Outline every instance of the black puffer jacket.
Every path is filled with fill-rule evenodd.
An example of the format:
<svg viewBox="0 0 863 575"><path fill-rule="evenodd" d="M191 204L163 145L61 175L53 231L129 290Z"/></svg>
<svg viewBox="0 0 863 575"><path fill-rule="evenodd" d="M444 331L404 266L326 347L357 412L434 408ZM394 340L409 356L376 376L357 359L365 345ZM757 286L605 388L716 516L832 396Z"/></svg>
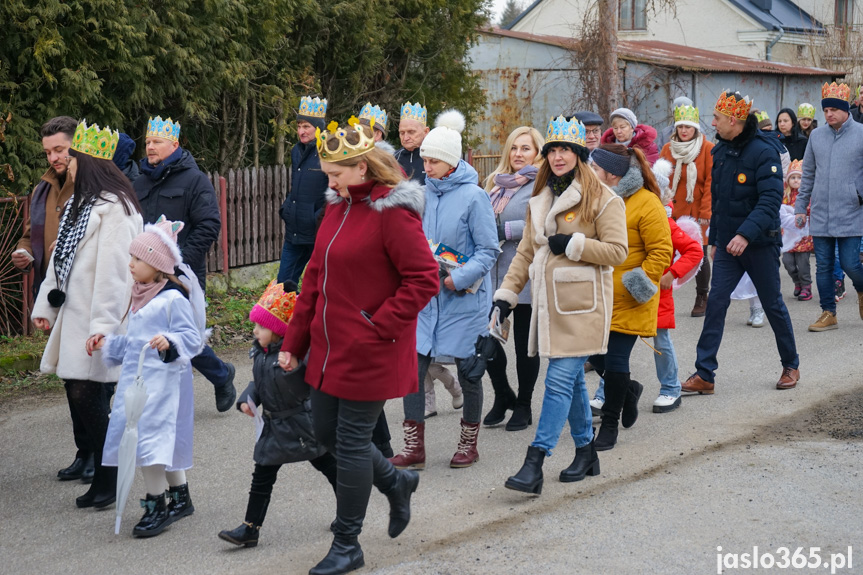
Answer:
<svg viewBox="0 0 863 575"><path fill-rule="evenodd" d="M184 262L188 264L197 276L201 287L205 290L206 276L206 258L208 251L219 235L221 223L217 198L211 182L198 167L191 153L179 147L175 152L159 165L151 166L144 157L140 162L141 175L134 181L133 186L141 205L142 215L145 224L154 222L163 214L168 220L184 222L184 227L177 238Z"/></svg>
<svg viewBox="0 0 863 575"><path fill-rule="evenodd" d="M311 387L304 381L305 363L290 373L286 372L279 366L278 355L282 341L270 343L266 350L256 342L249 355L253 362L253 380L238 398L237 409L251 398L263 413L264 427L254 451L254 461L261 465L276 465L313 459L322 456L326 450L314 439L309 397Z"/></svg>
<svg viewBox="0 0 863 575"><path fill-rule="evenodd" d="M395 152L395 157L407 175L410 179L419 183L424 186L426 177L423 160L420 156L420 148L410 151L402 148Z"/></svg>
<svg viewBox="0 0 863 575"><path fill-rule="evenodd" d="M291 189L280 210L280 215L285 223L285 241L295 245L314 245L319 218L323 217L325 202L325 193L328 188L328 177L320 170L320 162L315 141L306 144L298 143L291 150Z"/></svg>

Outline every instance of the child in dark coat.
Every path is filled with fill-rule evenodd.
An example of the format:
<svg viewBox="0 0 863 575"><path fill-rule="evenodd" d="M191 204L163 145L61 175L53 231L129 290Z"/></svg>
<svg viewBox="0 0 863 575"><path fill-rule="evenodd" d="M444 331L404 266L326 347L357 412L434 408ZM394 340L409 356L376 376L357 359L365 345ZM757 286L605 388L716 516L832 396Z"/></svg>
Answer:
<svg viewBox="0 0 863 575"><path fill-rule="evenodd" d="M252 547L257 545L261 526L264 520L278 472L283 464L307 460L325 476L335 491L337 470L336 461L314 438L309 400L310 388L304 381L305 365L301 364L298 369L286 373L278 364L278 355L287 326L292 316L296 295L296 285L289 281L284 285L273 280L249 315L254 324L255 343L250 353L253 363L253 380L238 399L237 409L253 417L250 401L256 405L257 412L262 415L264 425L254 451L255 466L244 523L232 531L224 530L217 535L222 539L239 546Z"/></svg>

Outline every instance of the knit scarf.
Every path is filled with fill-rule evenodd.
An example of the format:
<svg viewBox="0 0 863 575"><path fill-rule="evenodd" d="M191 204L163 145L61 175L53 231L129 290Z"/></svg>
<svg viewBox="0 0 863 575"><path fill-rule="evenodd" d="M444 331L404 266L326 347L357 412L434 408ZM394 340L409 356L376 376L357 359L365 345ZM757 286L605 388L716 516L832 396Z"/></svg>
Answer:
<svg viewBox="0 0 863 575"><path fill-rule="evenodd" d="M670 142L670 148L672 156L676 161L676 165L671 189L676 191L678 185L681 177L681 166L685 164L687 172L686 192L686 201L691 204L694 200L694 190L697 179L697 170L695 162L700 153L703 144L704 136L700 132L697 137L687 142L682 142L672 139Z"/></svg>
<svg viewBox="0 0 863 575"><path fill-rule="evenodd" d="M80 242L86 231L91 211L95 198L79 207L77 219L72 222L71 217L72 207L75 201L74 193L66 204L59 226L54 256L54 266L57 283L57 288L50 291L48 297L49 303L54 307L60 307L65 301L65 294L64 289Z"/></svg>
<svg viewBox="0 0 863 575"><path fill-rule="evenodd" d="M553 194L558 197L570 186L574 179L575 175L575 169L574 169L560 176L554 174L550 174L548 180L548 184Z"/></svg>
<svg viewBox="0 0 863 575"><path fill-rule="evenodd" d="M148 283L135 282L132 289L131 304L131 311L134 313L141 309L159 293L160 293L167 283L168 279L164 278L160 281L155 281Z"/></svg>
<svg viewBox="0 0 863 575"><path fill-rule="evenodd" d="M523 186L529 182L534 180L538 171L537 167L529 165L524 167L514 174L507 174L501 173L494 176L495 187L489 193L495 215L501 214L514 194Z"/></svg>

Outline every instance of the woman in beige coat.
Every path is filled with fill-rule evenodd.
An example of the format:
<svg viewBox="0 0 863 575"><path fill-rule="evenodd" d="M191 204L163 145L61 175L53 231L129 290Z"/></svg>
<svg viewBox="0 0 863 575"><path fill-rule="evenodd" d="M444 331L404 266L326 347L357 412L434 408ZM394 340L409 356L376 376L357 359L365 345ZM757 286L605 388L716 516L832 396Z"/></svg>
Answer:
<svg viewBox="0 0 863 575"><path fill-rule="evenodd" d="M550 122L542 152L546 160L537 176L533 195L529 201L523 237L502 284L494 295L494 305L505 318L518 303L518 295L530 279L532 287L532 308L528 352L532 356L538 354L549 359L542 408L535 438L528 449L523 468L504 485L510 489L539 494L543 485L542 465L545 457L551 453L567 420L576 446L576 454L572 464L560 473L561 482L574 482L599 473L599 461L594 448L589 399L585 384L583 367L588 355L605 352L611 323L613 291L612 267L623 262L627 255L626 221L623 201L599 181L587 164L588 151L585 147L585 128L578 120L559 117Z"/></svg>

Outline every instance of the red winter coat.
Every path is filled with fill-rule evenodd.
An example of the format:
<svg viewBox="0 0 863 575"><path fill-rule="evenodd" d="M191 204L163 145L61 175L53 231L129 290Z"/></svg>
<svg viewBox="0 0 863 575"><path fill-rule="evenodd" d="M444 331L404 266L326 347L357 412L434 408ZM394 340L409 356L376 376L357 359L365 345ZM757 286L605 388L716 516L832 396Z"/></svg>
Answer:
<svg viewBox="0 0 863 575"><path fill-rule="evenodd" d="M679 278L685 275L698 266L704 257L703 249L700 243L685 233L672 218L669 218L673 250L681 255L666 271L670 271L675 278ZM660 290L660 296L657 329L675 329L675 322L673 288Z"/></svg>
<svg viewBox="0 0 863 575"><path fill-rule="evenodd" d="M424 191L418 183L405 181L392 188L371 182L349 187L350 201L328 189L326 211L316 238L314 250L305 273L301 292L281 348L302 359L309 349L305 381L329 395L348 400L377 401L401 397L418 390L416 340L417 315L439 290L438 268L422 228L421 214L424 206Z"/></svg>
<svg viewBox="0 0 863 575"><path fill-rule="evenodd" d="M657 132L653 127L646 125L638 124L628 145L629 149L635 147L640 149L644 154L651 167L659 157L659 150L655 142L657 136ZM612 129L610 128L605 131L601 138L601 144L613 144L617 143Z"/></svg>

